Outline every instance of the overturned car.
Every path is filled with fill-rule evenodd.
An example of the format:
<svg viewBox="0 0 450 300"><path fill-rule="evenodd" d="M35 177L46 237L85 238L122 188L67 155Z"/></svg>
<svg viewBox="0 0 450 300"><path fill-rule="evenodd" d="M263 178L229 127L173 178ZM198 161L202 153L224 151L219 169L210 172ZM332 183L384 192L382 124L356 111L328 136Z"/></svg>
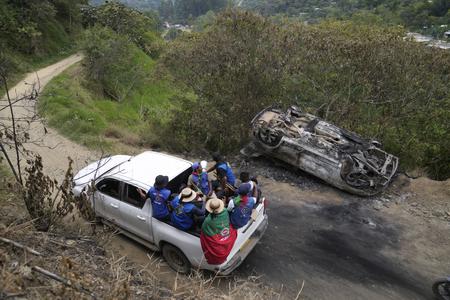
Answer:
<svg viewBox="0 0 450 300"><path fill-rule="evenodd" d="M275 108L267 108L256 115L252 122L254 141L240 151L245 155L253 157L263 155L271 156L288 163L324 180L330 184L348 192L364 196L374 195L382 191L388 184L397 170L398 158L380 149L380 145L377 141L364 139L356 134L333 125L313 115L301 112L296 106L292 106L285 112Z"/></svg>

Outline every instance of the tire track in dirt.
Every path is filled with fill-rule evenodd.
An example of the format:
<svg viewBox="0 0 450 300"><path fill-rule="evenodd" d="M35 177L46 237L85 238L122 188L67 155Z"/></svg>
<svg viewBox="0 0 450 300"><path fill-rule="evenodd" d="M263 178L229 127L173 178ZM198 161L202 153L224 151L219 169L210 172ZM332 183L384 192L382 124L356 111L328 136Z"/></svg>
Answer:
<svg viewBox="0 0 450 300"><path fill-rule="evenodd" d="M30 138L29 142L24 145L26 149L38 154L42 157L44 168L47 174L57 179L63 178L68 164L69 155L74 161L74 169L77 170L85 166L88 161L94 160L101 155L85 147L75 143L59 134L55 129L45 127L42 119L38 118L34 118L37 114L36 103L37 99L21 101L13 104L14 111L16 119L20 120L17 125L25 127L29 126L29 131ZM9 90L10 97L14 100L30 94L34 85L41 92L48 83L55 77L71 66L83 59L82 54L75 54L56 63L41 69L35 72L28 73L23 80ZM3 120L10 120L10 114L8 109L0 111L0 118ZM15 159L14 151L8 151L12 159ZM22 158L21 165L25 165L26 159ZM29 120L31 122L28 126ZM3 99L2 103L5 103Z"/></svg>

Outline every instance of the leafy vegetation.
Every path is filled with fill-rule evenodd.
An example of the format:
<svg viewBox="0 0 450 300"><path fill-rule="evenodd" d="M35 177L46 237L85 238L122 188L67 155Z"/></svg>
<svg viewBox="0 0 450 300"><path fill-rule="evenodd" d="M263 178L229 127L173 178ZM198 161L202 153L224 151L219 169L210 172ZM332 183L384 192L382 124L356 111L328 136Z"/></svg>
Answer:
<svg viewBox="0 0 450 300"><path fill-rule="evenodd" d="M228 152L236 151L249 139L249 123L254 114L266 106L277 103L283 106L296 104L308 111L348 129L383 142L387 150L399 156L403 167L408 169L425 168L433 178L446 178L450 177L449 158L450 141L448 120L450 109L449 88L450 53L424 47L420 44L402 40L405 33L401 27L378 26L376 20L369 24L354 17L352 21L327 21L308 26L294 18L267 18L250 12L229 10L216 16L211 13L198 22L199 32L184 34L168 44L168 50L155 56L147 50L143 37L146 33L156 33L155 22L147 21L148 16L133 12L118 3L109 3L96 8L95 13L88 14L88 29L81 44L86 54L83 70L77 69L58 77L47 89L40 108L49 119L49 123L76 140L89 145L99 145L99 135L120 140L127 144L159 145L177 150L193 150L203 148ZM137 16L143 20L128 20Z"/></svg>
<svg viewBox="0 0 450 300"><path fill-rule="evenodd" d="M183 83L197 95L197 100L179 98L179 105L173 106L172 119L168 124L167 130L180 148L191 149L205 146L212 150L235 151L248 139L249 122L256 112L270 104L277 103L284 105L295 104L349 129L384 142L387 150L400 156L403 166L408 168L425 167L434 178L446 178L450 176L449 151L450 132L447 120L450 115L449 85L450 53L424 47L419 44L402 40L404 35L401 29L362 25L349 22L327 22L312 26L306 26L299 22L282 20L277 23L249 12L228 11L218 16L215 24L204 32L184 37L175 41L163 61L175 78Z"/></svg>
<svg viewBox="0 0 450 300"><path fill-rule="evenodd" d="M92 82L83 75L83 70L80 65L76 65L54 79L49 83L40 98L39 105L39 111L47 120L50 125L69 138L91 148L102 148L111 149L114 141L127 145L137 146L145 144L160 145L157 141L157 137L153 135L153 129L149 122L153 120L159 120L164 123L166 111L170 105L170 98L180 92L168 81L157 77L154 67L143 85L133 90L127 98L121 102L114 101L93 91ZM149 63L150 59L146 58L145 63Z"/></svg>
<svg viewBox="0 0 450 300"><path fill-rule="evenodd" d="M187 21L191 21L200 16L205 14L209 11L218 11L226 7L229 1L225 0L174 0L176 1L168 0L162 0L159 7L159 13L162 18L169 21L174 22L186 23Z"/></svg>
<svg viewBox="0 0 450 300"><path fill-rule="evenodd" d="M15 1L0 0L0 56L4 57L3 61L7 61L14 66L8 76L12 82L18 79L18 74L22 73L66 55L72 51L73 47L73 39L81 29L81 16L79 8L81 4L87 4L85 0L70 1L68 0L51 0L39 1L35 0Z"/></svg>
<svg viewBox="0 0 450 300"><path fill-rule="evenodd" d="M86 7L83 11L83 23L85 27L100 26L106 27L127 38L132 43L139 47L147 54L153 58L157 58L161 50L162 44L161 46L162 41L157 32L159 28L159 20L156 16L148 14L147 15L127 7L124 5L116 2L112 2L96 7ZM99 28L93 28L94 31Z"/></svg>
<svg viewBox="0 0 450 300"><path fill-rule="evenodd" d="M297 17L310 22L316 22L322 18L352 19L367 23L372 23L376 22L379 25L402 25L413 30L420 30L438 36L442 36L443 32L449 29L446 26L450 25L450 2L446 0L436 0L432 1L424 0L397 0L393 1L389 0L379 0L375 1L363 0L342 0L338 1L324 0L298 0L294 1L288 0L243 0L244 7L258 11L265 15L275 15L280 14Z"/></svg>

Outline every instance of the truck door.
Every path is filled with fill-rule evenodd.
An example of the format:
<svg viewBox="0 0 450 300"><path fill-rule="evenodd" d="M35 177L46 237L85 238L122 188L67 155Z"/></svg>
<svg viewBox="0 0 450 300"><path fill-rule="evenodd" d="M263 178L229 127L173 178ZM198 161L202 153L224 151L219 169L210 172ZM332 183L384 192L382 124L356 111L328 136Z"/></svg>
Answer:
<svg viewBox="0 0 450 300"><path fill-rule="evenodd" d="M120 221L120 205L121 185L120 181L110 178L105 178L96 184L95 201L95 205L96 213L100 215L106 219L118 225Z"/></svg>
<svg viewBox="0 0 450 300"><path fill-rule="evenodd" d="M151 225L151 206L150 199L142 199L140 195L137 190L137 187L131 184L124 183L124 195L122 199L120 210L122 222L122 227L127 230L146 240L151 242L153 241L153 237Z"/></svg>

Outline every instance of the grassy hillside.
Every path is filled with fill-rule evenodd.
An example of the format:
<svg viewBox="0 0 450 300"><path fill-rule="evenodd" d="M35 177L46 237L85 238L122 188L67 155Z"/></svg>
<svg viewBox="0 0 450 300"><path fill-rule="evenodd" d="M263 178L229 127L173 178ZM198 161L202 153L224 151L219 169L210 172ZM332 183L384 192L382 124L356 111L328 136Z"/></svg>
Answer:
<svg viewBox="0 0 450 300"><path fill-rule="evenodd" d="M75 47L75 39L81 30L81 18L80 5L87 2L83 0L71 1L66 0L54 1L12 1L0 0L0 71L9 79L10 83L14 82L24 73L46 64L48 64L74 51Z"/></svg>
<svg viewBox="0 0 450 300"><path fill-rule="evenodd" d="M168 80L152 78L155 74L154 63L150 58L144 56L145 63L151 65L150 75L142 86L137 88L122 102L115 101L93 91L89 82L85 78L83 74L83 67L79 64L71 68L51 81L42 94L39 103L39 111L47 120L50 126L55 128L64 135L75 141L92 148L104 148L111 149L116 142L136 146L155 143L155 138L152 134L153 129L151 125L152 122L165 122L165 114L170 105L170 99L179 92Z"/></svg>

